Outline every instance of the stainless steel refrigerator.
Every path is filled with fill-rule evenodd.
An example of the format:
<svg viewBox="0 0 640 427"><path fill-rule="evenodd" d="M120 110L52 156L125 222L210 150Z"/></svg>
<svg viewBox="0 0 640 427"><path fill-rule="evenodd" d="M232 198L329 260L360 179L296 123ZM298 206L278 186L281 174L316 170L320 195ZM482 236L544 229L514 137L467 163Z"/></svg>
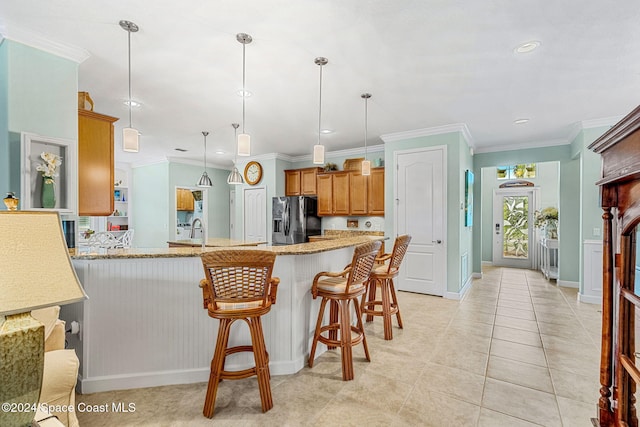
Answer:
<svg viewBox="0 0 640 427"><path fill-rule="evenodd" d="M315 197L303 196L290 196L286 197L274 197L272 201L272 218L273 222L272 245L284 245L308 242L308 236L321 235L321 221L317 214L317 200Z"/></svg>

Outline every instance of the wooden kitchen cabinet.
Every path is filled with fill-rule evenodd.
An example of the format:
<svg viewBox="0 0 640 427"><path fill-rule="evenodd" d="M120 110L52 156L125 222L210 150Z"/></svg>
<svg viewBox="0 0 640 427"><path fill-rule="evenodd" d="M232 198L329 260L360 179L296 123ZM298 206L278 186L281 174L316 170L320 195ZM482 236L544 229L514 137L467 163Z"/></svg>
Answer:
<svg viewBox="0 0 640 427"><path fill-rule="evenodd" d="M347 171L342 171L317 175L318 204L318 216L341 215L349 215L350 173Z"/></svg>
<svg viewBox="0 0 640 427"><path fill-rule="evenodd" d="M385 168L371 168L371 174L368 178L367 195L367 215L374 216L380 216L384 215L385 209L385 202L384 198L385 188Z"/></svg>
<svg viewBox="0 0 640 427"><path fill-rule="evenodd" d="M370 176L363 176L359 170L325 173L317 175L318 201L318 215L323 216L335 215L368 216L379 216L384 215L384 168L373 168Z"/></svg>
<svg viewBox="0 0 640 427"><path fill-rule="evenodd" d="M181 211L194 211L194 198L191 190L180 188L178 188L176 192L176 210Z"/></svg>
<svg viewBox="0 0 640 427"><path fill-rule="evenodd" d="M110 216L114 210L114 123L118 118L107 116L90 111L78 109L78 215L83 216Z"/></svg>
<svg viewBox="0 0 640 427"><path fill-rule="evenodd" d="M285 170L285 195L288 196L313 195L317 195L317 175L324 169L317 167L308 168L289 170Z"/></svg>

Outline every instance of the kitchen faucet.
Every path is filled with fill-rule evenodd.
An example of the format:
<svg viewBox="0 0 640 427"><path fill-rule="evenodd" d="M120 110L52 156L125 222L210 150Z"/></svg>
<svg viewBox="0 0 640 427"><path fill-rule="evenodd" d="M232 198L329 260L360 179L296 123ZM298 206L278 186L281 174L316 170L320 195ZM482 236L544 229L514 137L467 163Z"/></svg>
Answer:
<svg viewBox="0 0 640 427"><path fill-rule="evenodd" d="M201 230L202 230L202 250L204 250L206 246L206 238L205 227L201 219L202 218L195 218L192 222L191 227L190 238L193 239L195 235L195 225L196 221L199 222Z"/></svg>

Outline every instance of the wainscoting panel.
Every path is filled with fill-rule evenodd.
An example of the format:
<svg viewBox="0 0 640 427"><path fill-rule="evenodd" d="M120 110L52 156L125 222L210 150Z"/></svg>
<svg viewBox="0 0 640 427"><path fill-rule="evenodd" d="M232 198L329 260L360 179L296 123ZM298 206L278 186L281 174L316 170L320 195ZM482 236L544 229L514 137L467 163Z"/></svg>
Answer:
<svg viewBox="0 0 640 427"><path fill-rule="evenodd" d="M602 241L598 240L585 240L583 244L583 288L578 297L581 302L600 304L602 303L602 270L603 266L602 259L603 254L602 247Z"/></svg>

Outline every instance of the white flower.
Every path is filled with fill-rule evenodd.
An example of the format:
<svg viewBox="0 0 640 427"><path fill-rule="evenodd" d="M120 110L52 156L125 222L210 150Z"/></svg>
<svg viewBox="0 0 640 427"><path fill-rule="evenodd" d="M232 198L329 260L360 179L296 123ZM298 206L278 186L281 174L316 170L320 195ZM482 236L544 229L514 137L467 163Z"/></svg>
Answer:
<svg viewBox="0 0 640 427"><path fill-rule="evenodd" d="M50 177L59 176L56 170L62 163L62 158L56 154L47 152L42 152L40 156L46 163L41 163L36 166L36 170L42 173L43 176L52 178Z"/></svg>

